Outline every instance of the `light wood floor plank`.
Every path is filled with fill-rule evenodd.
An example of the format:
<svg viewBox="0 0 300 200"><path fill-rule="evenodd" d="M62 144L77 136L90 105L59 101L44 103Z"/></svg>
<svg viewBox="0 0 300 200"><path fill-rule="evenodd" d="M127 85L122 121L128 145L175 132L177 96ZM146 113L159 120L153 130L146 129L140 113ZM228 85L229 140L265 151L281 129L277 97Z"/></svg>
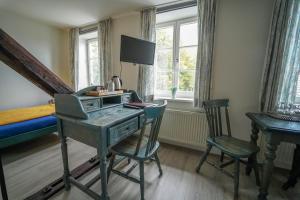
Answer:
<svg viewBox="0 0 300 200"><path fill-rule="evenodd" d="M204 164L199 175L195 173L195 167L197 166L201 153L196 151L168 145L162 145L159 154L164 175L159 178L159 173L155 162L150 162L145 165L145 196L147 200L231 200L233 196L233 180L224 175L207 164ZM37 191L43 186L47 184L61 176L63 171L60 144L56 135L51 135L20 145L5 150L3 159L9 198L13 200L23 199L29 195ZM112 200L138 200L140 196L139 185L131 182L112 173L108 186L110 196ZM277 169L274 176L270 189L270 194L269 199L274 200L300 200L300 184L286 192L280 189L281 184L286 180L287 172L282 170ZM96 150L93 148L72 140L68 140L70 167L72 169L84 162L96 154ZM241 165L240 200L251 200L256 199L258 189L255 184L255 179L253 174L249 177L244 175L244 166ZM72 186L70 192L62 191L51 198L54 200L82 200L91 198L76 188ZM99 173L99 169L97 169L85 177L81 181L86 182L93 176ZM94 191L101 192L99 180L92 188ZM131 173L135 176L139 175L138 167ZM210 155L209 160L218 160L216 156Z"/></svg>

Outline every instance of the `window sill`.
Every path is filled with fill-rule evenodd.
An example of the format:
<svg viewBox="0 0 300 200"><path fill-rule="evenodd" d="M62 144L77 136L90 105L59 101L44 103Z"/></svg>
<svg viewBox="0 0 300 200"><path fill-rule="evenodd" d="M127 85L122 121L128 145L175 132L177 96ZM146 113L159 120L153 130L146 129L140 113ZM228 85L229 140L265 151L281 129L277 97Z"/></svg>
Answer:
<svg viewBox="0 0 300 200"><path fill-rule="evenodd" d="M162 98L156 98L153 100L166 100L170 102L180 102L193 103L193 100L192 99L180 98L173 99L171 98L164 98L160 97Z"/></svg>
<svg viewBox="0 0 300 200"><path fill-rule="evenodd" d="M177 98L179 99L165 98L156 98L153 100L167 100L168 102L167 108L175 110L183 111L200 112L205 112L202 109L193 107L193 100L191 99L185 99Z"/></svg>

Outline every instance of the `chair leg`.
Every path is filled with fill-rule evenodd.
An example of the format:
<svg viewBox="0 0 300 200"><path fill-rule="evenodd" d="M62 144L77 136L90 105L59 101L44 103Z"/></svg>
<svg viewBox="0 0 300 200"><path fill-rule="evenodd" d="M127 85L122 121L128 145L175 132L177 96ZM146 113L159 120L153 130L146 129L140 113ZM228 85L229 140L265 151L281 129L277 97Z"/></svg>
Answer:
<svg viewBox="0 0 300 200"><path fill-rule="evenodd" d="M221 152L220 161L223 162L224 160L224 152Z"/></svg>
<svg viewBox="0 0 300 200"><path fill-rule="evenodd" d="M110 159L109 166L107 170L107 183L108 183L111 172L112 171L115 159L115 156L117 155L113 154Z"/></svg>
<svg viewBox="0 0 300 200"><path fill-rule="evenodd" d="M204 162L207 158L207 157L210 152L212 148L212 146L210 145L208 145L207 149L203 156L202 156L198 165L196 169L196 172L199 173L200 169Z"/></svg>
<svg viewBox="0 0 300 200"><path fill-rule="evenodd" d="M240 161L237 159L236 158L235 165L235 169L234 184L234 200L238 200L239 182Z"/></svg>
<svg viewBox="0 0 300 200"><path fill-rule="evenodd" d="M3 168L2 157L0 154L0 180L1 188L2 196L3 200L8 200L7 190L6 189L5 178Z"/></svg>
<svg viewBox="0 0 300 200"><path fill-rule="evenodd" d="M252 171L253 163L253 156L255 155L251 155L248 159L247 166L246 164L245 170L245 174L248 176L250 176Z"/></svg>
<svg viewBox="0 0 300 200"><path fill-rule="evenodd" d="M257 161L257 157L256 153L254 157L253 155L253 167L256 179L256 185L259 186L261 185L259 173L259 170Z"/></svg>
<svg viewBox="0 0 300 200"><path fill-rule="evenodd" d="M159 158L157 152L154 154L155 160L159 170L160 176L162 176L163 172L161 167Z"/></svg>
<svg viewBox="0 0 300 200"><path fill-rule="evenodd" d="M140 186L141 200L144 200L144 161L139 161L140 175Z"/></svg>

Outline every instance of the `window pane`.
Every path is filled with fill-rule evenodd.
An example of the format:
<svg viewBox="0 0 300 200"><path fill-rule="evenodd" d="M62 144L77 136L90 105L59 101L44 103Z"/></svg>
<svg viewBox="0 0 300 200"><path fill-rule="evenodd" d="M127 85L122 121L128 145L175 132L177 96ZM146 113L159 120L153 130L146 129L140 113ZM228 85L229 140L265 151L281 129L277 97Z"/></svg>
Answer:
<svg viewBox="0 0 300 200"><path fill-rule="evenodd" d="M89 50L88 48L89 53L89 57L90 59L93 58L98 58L99 54L98 56L98 41L96 40L90 40L92 41L88 41L88 46Z"/></svg>
<svg viewBox="0 0 300 200"><path fill-rule="evenodd" d="M155 96L162 97L170 97L171 95L170 89L171 89L173 82L173 30L174 30L173 26L167 26L169 27L158 28L156 31L156 54L155 67L156 71L155 78Z"/></svg>
<svg viewBox="0 0 300 200"><path fill-rule="evenodd" d="M181 71L179 75L179 90L184 91L192 91L194 90L195 74L195 70L184 70L186 71Z"/></svg>
<svg viewBox="0 0 300 200"><path fill-rule="evenodd" d="M94 40L88 40L88 57L90 81L90 85L99 85L100 83L100 68L99 63L98 46L98 40L96 39L92 39Z"/></svg>
<svg viewBox="0 0 300 200"><path fill-rule="evenodd" d="M156 42L157 48L172 48L173 44L173 26L169 26L169 27L158 28L156 31Z"/></svg>
<svg viewBox="0 0 300 200"><path fill-rule="evenodd" d="M89 61L90 77L90 84L93 85L99 85L100 83L100 74L99 59L97 58L93 59L90 59Z"/></svg>
<svg viewBox="0 0 300 200"><path fill-rule="evenodd" d="M172 71L168 71L164 72L157 72L156 77L156 89L159 90L164 90L169 91L171 89L172 85Z"/></svg>
<svg viewBox="0 0 300 200"><path fill-rule="evenodd" d="M197 22L193 22L193 23L184 24L180 25L180 46L184 46L197 45L198 41L198 33Z"/></svg>
<svg viewBox="0 0 300 200"><path fill-rule="evenodd" d="M158 70L161 69L172 69L173 67L173 50L171 49L166 49L164 50L158 50L157 53L156 60L157 58L156 63L156 65Z"/></svg>
<svg viewBox="0 0 300 200"><path fill-rule="evenodd" d="M296 98L300 98L300 74L298 74L297 86L296 93Z"/></svg>
<svg viewBox="0 0 300 200"><path fill-rule="evenodd" d="M179 53L179 62L180 70L186 70L195 69L196 65L197 51L197 47L183 47L185 48L180 48Z"/></svg>

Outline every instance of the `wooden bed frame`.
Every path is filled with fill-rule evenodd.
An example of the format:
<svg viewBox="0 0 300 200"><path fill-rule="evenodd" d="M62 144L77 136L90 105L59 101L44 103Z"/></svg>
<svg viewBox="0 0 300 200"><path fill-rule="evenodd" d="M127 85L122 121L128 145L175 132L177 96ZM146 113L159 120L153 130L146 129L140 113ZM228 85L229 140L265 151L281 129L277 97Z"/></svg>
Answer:
<svg viewBox="0 0 300 200"><path fill-rule="evenodd" d="M2 159L2 151L3 149L8 147L14 145L24 142L29 141L42 136L53 133L57 131L57 125L54 125L50 126L32 131L23 133L13 136L1 139L0 140L0 180L2 196L3 200L8 200L7 192L6 188L5 179L3 168Z"/></svg>

